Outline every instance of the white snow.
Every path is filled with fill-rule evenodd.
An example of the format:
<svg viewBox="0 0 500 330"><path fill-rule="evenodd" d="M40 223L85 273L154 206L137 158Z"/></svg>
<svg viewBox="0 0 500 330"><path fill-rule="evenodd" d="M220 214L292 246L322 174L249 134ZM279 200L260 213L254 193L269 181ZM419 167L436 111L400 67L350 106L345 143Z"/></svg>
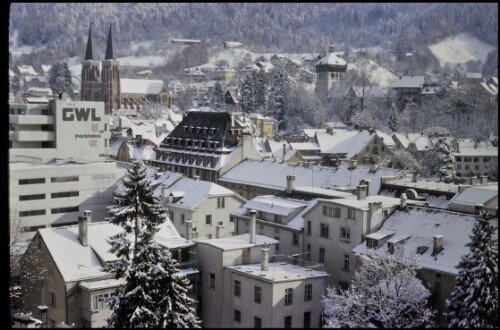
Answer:
<svg viewBox="0 0 500 330"><path fill-rule="evenodd" d="M490 185L488 186L476 186L470 187L466 189L452 198L449 202L451 204L466 205L470 205L474 206L477 204L485 204L494 198L498 198L498 185Z"/></svg>
<svg viewBox="0 0 500 330"><path fill-rule="evenodd" d="M198 244L207 244L215 247L220 249L224 251L242 249L250 247L277 244L280 242L275 239L260 235L255 235L255 243L250 243L250 234L243 234L234 236L215 239L197 241Z"/></svg>
<svg viewBox="0 0 500 330"><path fill-rule="evenodd" d="M347 63L347 70L354 70L360 72L358 73L364 72L368 73L368 78L371 83L376 84L382 87L386 87L390 85L394 81L398 78L389 71L382 67L372 60L359 60L359 61Z"/></svg>
<svg viewBox="0 0 500 330"><path fill-rule="evenodd" d="M148 67L152 67L162 65L165 63L166 59L164 56L153 55L151 56L144 56L140 57L134 56L130 56L122 57L117 59L122 66L129 66Z"/></svg>
<svg viewBox="0 0 500 330"><path fill-rule="evenodd" d="M232 266L225 266L231 271L242 275L255 278L259 280L265 280L275 282L289 282L293 280L300 281L315 278L327 277L331 275L323 271L319 271L283 262L270 262L268 265L268 270L261 270L261 263Z"/></svg>
<svg viewBox="0 0 500 330"><path fill-rule="evenodd" d="M429 47L433 55L437 57L442 67L447 63L453 64L464 63L470 60L475 60L473 61L481 60L484 64L488 53L494 49L494 46L487 44L468 34L462 33L442 41Z"/></svg>
<svg viewBox="0 0 500 330"><path fill-rule="evenodd" d="M286 216L290 215L293 212L298 209L304 208L309 204L307 203L286 199L285 199L270 195L266 195L262 196L258 196L251 200L246 203L244 207L248 209L253 209L264 212L272 214L276 214Z"/></svg>
<svg viewBox="0 0 500 330"><path fill-rule="evenodd" d="M121 93L124 94L155 94L153 95L159 94L164 84L162 80L135 79L129 79L121 78L120 83Z"/></svg>

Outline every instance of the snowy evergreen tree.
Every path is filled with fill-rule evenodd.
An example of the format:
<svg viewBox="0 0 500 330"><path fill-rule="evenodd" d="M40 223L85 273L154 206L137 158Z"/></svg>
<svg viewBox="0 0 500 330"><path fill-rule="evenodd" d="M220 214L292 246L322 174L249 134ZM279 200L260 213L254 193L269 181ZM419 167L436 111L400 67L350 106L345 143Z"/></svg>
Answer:
<svg viewBox="0 0 500 330"><path fill-rule="evenodd" d="M246 76L243 80L241 86L241 91L239 104L240 104L242 111L247 112L251 112L255 111L256 107L256 98L255 79L254 81L255 73Z"/></svg>
<svg viewBox="0 0 500 330"><path fill-rule="evenodd" d="M268 110L269 86L268 79L262 67L255 75L255 106L259 109L262 114L266 115Z"/></svg>
<svg viewBox="0 0 500 330"><path fill-rule="evenodd" d="M21 83L19 77L16 75L15 75L12 80L10 87L11 87L11 93L13 93L14 95L18 95L17 94L21 88Z"/></svg>
<svg viewBox="0 0 500 330"><path fill-rule="evenodd" d="M216 110L221 110L222 112L225 108L225 95L221 85L220 82L216 82L216 83L213 90L210 95L212 108Z"/></svg>
<svg viewBox="0 0 500 330"><path fill-rule="evenodd" d="M59 62L51 66L50 73L49 83L50 87L55 95L59 95L61 93L66 93L72 98L74 98L74 85L72 80L72 76L67 63L63 62Z"/></svg>
<svg viewBox="0 0 500 330"><path fill-rule="evenodd" d="M159 227L165 220L164 212L157 197L153 195L150 181L146 179L146 169L143 163L135 160L132 167L127 170L127 175L123 182L123 192L117 191L114 196L115 205L111 206L109 211L112 216L110 222L122 227L124 231L110 238L111 247L110 252L117 255L118 260L107 265L104 270L115 273L116 278L122 278L126 281L124 286L117 295L110 298L108 302L112 313L108 321L108 325L119 328L148 327L198 327L199 323L194 314L194 309L188 305L194 301L186 295L191 285L179 270L177 261L173 259L171 253L154 242L153 238Z"/></svg>
<svg viewBox="0 0 500 330"><path fill-rule="evenodd" d="M290 79L285 70L279 70L274 76L273 81L273 85L271 89L270 100L269 104L271 113L272 113L274 118L278 121L278 130L286 130L286 117L290 109L291 97L292 93Z"/></svg>
<svg viewBox="0 0 500 330"><path fill-rule="evenodd" d="M347 122L350 122L357 109L358 109L359 101L357 97L353 87L351 86L348 91L346 98L347 112L347 116L346 118Z"/></svg>
<svg viewBox="0 0 500 330"><path fill-rule="evenodd" d="M392 155L388 156L385 160L391 163L394 168L411 171L412 172L420 172L421 168L417 160L413 156L412 154L406 151L402 150L394 150Z"/></svg>
<svg viewBox="0 0 500 330"><path fill-rule="evenodd" d="M426 298L431 294L416 277L417 264L414 258L404 257L396 246L394 254L388 254L384 251L368 249L362 259L362 264L355 274L349 289L338 291L329 287L323 301L326 327L355 327L366 328L370 327L383 328L430 327L434 326L435 312L427 306Z"/></svg>
<svg viewBox="0 0 500 330"><path fill-rule="evenodd" d="M390 110L388 126L390 131L393 132L398 132L399 130L399 126L398 111L396 105L393 103L391 106Z"/></svg>
<svg viewBox="0 0 500 330"><path fill-rule="evenodd" d="M493 237L494 233L497 229L492 227L489 214L486 213L478 218L472 230L471 240L466 246L470 248L470 253L462 257L458 266L459 272L455 280L455 286L447 303L448 310L447 317L450 328L497 328L499 320L498 313L499 304L498 299L498 241Z"/></svg>
<svg viewBox="0 0 500 330"><path fill-rule="evenodd" d="M439 170L440 180L449 183L453 182L455 178L454 158L451 151L450 145L443 139L439 139L437 144L435 148L436 150L436 154L438 161L440 165Z"/></svg>

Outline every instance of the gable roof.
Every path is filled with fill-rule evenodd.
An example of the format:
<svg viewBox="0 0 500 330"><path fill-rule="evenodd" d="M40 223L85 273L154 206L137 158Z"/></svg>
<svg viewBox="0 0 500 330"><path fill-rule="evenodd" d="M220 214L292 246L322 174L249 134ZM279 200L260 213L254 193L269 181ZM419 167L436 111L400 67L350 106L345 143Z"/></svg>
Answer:
<svg viewBox="0 0 500 330"><path fill-rule="evenodd" d="M462 255L469 254L469 249L464 245L469 242L476 216L442 210L417 207L408 207L408 210L397 210L386 219L379 231L393 231L395 236L404 234L409 236L408 240L403 243L403 251L404 255L409 256L414 255L420 246L428 247L426 251L416 257L418 257L417 263L420 267L450 274L457 275L458 271L457 267ZM433 256L433 235L443 235L443 249L437 254ZM353 249L354 253L363 254L366 248L366 240ZM378 249L387 250L387 242ZM497 225L497 219L494 224Z"/></svg>
<svg viewBox="0 0 500 330"><path fill-rule="evenodd" d="M200 240L197 241L198 244L205 244L213 246L221 250L225 251L234 250L258 246L274 244L278 244L280 242L277 240L266 236L260 235L255 235L255 243L250 243L250 234L243 234L239 235L216 239Z"/></svg>
<svg viewBox="0 0 500 330"><path fill-rule="evenodd" d="M392 88L423 88L423 86L425 82L425 76L403 76L397 80L393 82L390 86Z"/></svg>
<svg viewBox="0 0 500 330"><path fill-rule="evenodd" d="M135 79L130 79L120 78L120 88L122 94L148 94L155 95L159 94L164 84L162 80Z"/></svg>
<svg viewBox="0 0 500 330"><path fill-rule="evenodd" d="M244 206L247 209L255 209L255 210L269 213L274 214L286 216L290 215L296 209L304 208L309 204L304 202L281 198L275 196L269 195L264 196L258 196L247 202Z"/></svg>
<svg viewBox="0 0 500 330"><path fill-rule="evenodd" d="M453 197L449 202L450 204L467 205L475 206L477 204L485 204L491 200L498 197L498 185L489 185L487 186L475 186L469 187L464 190Z"/></svg>

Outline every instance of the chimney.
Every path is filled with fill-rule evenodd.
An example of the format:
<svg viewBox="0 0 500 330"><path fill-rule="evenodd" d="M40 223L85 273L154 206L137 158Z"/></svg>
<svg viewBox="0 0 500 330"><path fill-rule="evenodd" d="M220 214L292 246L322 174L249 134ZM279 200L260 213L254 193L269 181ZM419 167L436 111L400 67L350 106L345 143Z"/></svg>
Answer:
<svg viewBox="0 0 500 330"><path fill-rule="evenodd" d="M296 177L292 175L287 175L287 185L286 192L290 194L292 193L295 188L295 181Z"/></svg>
<svg viewBox="0 0 500 330"><path fill-rule="evenodd" d="M443 235L434 235L433 238L433 252L432 254L434 255L440 252L444 248L442 247L443 241Z"/></svg>
<svg viewBox="0 0 500 330"><path fill-rule="evenodd" d="M486 185L488 182L488 176L484 175L480 176L480 184L482 185Z"/></svg>
<svg viewBox="0 0 500 330"><path fill-rule="evenodd" d="M458 192L460 193L464 191L466 189L470 187L470 185L459 185L458 188Z"/></svg>
<svg viewBox="0 0 500 330"><path fill-rule="evenodd" d="M250 242L251 244L255 244L256 228L256 210L251 210L249 211L250 215Z"/></svg>
<svg viewBox="0 0 500 330"><path fill-rule="evenodd" d="M357 194L357 200L366 200L367 194L367 186L365 185L358 185L357 188L356 192Z"/></svg>
<svg viewBox="0 0 500 330"><path fill-rule="evenodd" d="M186 228L185 239L188 240L192 240L193 237L192 232L192 221L190 220L186 221L185 222Z"/></svg>
<svg viewBox="0 0 500 330"><path fill-rule="evenodd" d="M331 135L333 135L333 128L329 127L327 129L326 127L326 132Z"/></svg>
<svg viewBox="0 0 500 330"><path fill-rule="evenodd" d="M231 128L234 128L235 124L235 117L234 113L231 113Z"/></svg>
<svg viewBox="0 0 500 330"><path fill-rule="evenodd" d="M84 246L88 246L88 224L91 220L91 213L93 213L89 210L85 210L84 212L84 216L78 218L79 228L79 239L82 245Z"/></svg>
<svg viewBox="0 0 500 330"><path fill-rule="evenodd" d="M286 146L285 142L283 145L283 151L282 162L285 162Z"/></svg>
<svg viewBox="0 0 500 330"><path fill-rule="evenodd" d="M244 160L249 157L247 156L249 155L252 144L252 135L248 133L243 133L242 136L242 151L241 156L242 154L242 160Z"/></svg>
<svg viewBox="0 0 500 330"><path fill-rule="evenodd" d="M268 270L269 256L269 249L267 248L262 248L261 251L261 269L262 271L266 271Z"/></svg>
<svg viewBox="0 0 500 330"><path fill-rule="evenodd" d="M348 169L351 170L355 169L357 166L357 160L355 159L351 159L350 158L349 163Z"/></svg>
<svg viewBox="0 0 500 330"><path fill-rule="evenodd" d="M359 185L365 185L367 186L366 190L367 192L367 196L369 195L369 191L370 181L369 179L361 179L359 183Z"/></svg>
<svg viewBox="0 0 500 330"><path fill-rule="evenodd" d="M483 213L484 205L480 203L476 203L478 204L475 204L475 214L480 215Z"/></svg>
<svg viewBox="0 0 500 330"><path fill-rule="evenodd" d="M400 197L400 208L406 208L407 204L407 197L406 193L402 193Z"/></svg>
<svg viewBox="0 0 500 330"><path fill-rule="evenodd" d="M216 226L216 238L221 238L221 234L223 229L224 229L225 226L224 225L220 225L220 224Z"/></svg>
<svg viewBox="0 0 500 330"><path fill-rule="evenodd" d="M193 180L195 181L199 181L200 177L199 175L195 175L194 177L193 175Z"/></svg>
<svg viewBox="0 0 500 330"><path fill-rule="evenodd" d="M373 203L368 203L370 211L370 212L372 215L377 211L382 208L382 202L371 202Z"/></svg>
<svg viewBox="0 0 500 330"><path fill-rule="evenodd" d="M418 182L420 177L419 173L415 172L413 172L412 175L412 182Z"/></svg>
<svg viewBox="0 0 500 330"><path fill-rule="evenodd" d="M475 176L471 177L470 176L469 181L470 185L478 185L480 183L479 178L478 178Z"/></svg>

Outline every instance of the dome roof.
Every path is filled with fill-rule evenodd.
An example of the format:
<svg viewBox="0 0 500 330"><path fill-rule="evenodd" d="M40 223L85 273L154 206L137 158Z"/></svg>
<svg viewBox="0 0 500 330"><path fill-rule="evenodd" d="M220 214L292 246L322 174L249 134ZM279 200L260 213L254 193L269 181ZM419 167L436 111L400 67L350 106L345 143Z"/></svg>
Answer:
<svg viewBox="0 0 500 330"><path fill-rule="evenodd" d="M331 52L328 54L323 58L319 60L316 64L316 69L319 71L345 72L347 68L347 64L345 60L337 56L335 52Z"/></svg>

